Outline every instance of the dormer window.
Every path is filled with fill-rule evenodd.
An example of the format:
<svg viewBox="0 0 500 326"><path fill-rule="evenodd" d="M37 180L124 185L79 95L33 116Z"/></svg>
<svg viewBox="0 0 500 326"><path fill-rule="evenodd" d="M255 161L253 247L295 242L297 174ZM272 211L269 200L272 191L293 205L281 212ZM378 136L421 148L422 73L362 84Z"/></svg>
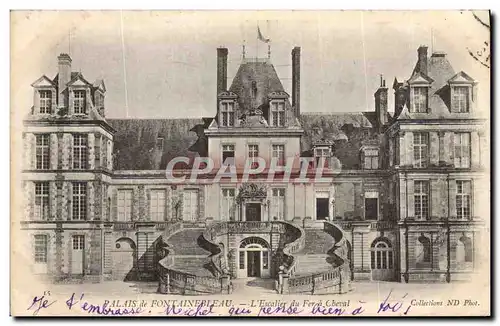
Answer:
<svg viewBox="0 0 500 326"><path fill-rule="evenodd" d="M271 104L271 115L270 119L271 123L271 126L280 127L286 126L285 125L285 102L283 101L272 101Z"/></svg>
<svg viewBox="0 0 500 326"><path fill-rule="evenodd" d="M424 86L425 87L413 87L413 93L412 104L413 112L418 113L425 113L427 112L428 102L428 87Z"/></svg>
<svg viewBox="0 0 500 326"><path fill-rule="evenodd" d="M85 98L86 92L83 90L75 90L74 93L74 113L77 114L85 114L86 110L85 109Z"/></svg>
<svg viewBox="0 0 500 326"><path fill-rule="evenodd" d="M467 86L455 86L454 88L453 86L452 97L452 105L455 112L464 113L470 112L469 111L469 87Z"/></svg>
<svg viewBox="0 0 500 326"><path fill-rule="evenodd" d="M325 163L326 166L328 161L328 160L331 156L331 149L328 147L318 147L314 149L314 154L316 165L317 166L319 166L321 159L324 159Z"/></svg>
<svg viewBox="0 0 500 326"><path fill-rule="evenodd" d="M475 88L476 82L468 75L465 72L461 71L448 80L451 96L450 100L451 104L450 111L456 113L467 113L474 109L475 100Z"/></svg>
<svg viewBox="0 0 500 326"><path fill-rule="evenodd" d="M234 102L223 101L222 103L221 101L220 114L220 125L226 127L230 127L234 126L234 119L235 115Z"/></svg>
<svg viewBox="0 0 500 326"><path fill-rule="evenodd" d="M363 168L366 169L377 169L379 168L378 159L379 153L378 149L374 148L365 148L363 151Z"/></svg>
<svg viewBox="0 0 500 326"><path fill-rule="evenodd" d="M39 92L39 109L40 114L49 114L51 113L52 101L52 92L48 90L42 90L40 91Z"/></svg>

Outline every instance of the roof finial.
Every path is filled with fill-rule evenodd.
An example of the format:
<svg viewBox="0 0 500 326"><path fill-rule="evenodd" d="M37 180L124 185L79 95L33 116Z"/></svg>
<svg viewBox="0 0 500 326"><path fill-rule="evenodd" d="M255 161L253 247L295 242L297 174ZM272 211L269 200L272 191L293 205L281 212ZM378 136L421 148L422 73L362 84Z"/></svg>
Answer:
<svg viewBox="0 0 500 326"><path fill-rule="evenodd" d="M246 55L246 49L245 51L246 44L245 46L246 40L243 40L242 49L242 58L245 59Z"/></svg>
<svg viewBox="0 0 500 326"><path fill-rule="evenodd" d="M268 47L268 59L272 58L271 57L271 46L269 42Z"/></svg>

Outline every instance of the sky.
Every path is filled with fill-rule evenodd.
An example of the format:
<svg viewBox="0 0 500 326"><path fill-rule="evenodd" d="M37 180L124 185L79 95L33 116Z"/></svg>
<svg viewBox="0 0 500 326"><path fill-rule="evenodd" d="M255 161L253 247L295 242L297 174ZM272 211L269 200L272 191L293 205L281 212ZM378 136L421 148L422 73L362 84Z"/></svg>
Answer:
<svg viewBox="0 0 500 326"><path fill-rule="evenodd" d="M393 110L393 94L391 87L395 76L400 80L408 79L417 59L417 47L427 45L430 51L445 51L456 72L462 70L478 81L484 104L489 106L489 71L470 56L467 49L480 50L483 42L489 40L489 31L478 23L470 12L350 11L269 12L227 11L223 12L113 11L34 12L13 12L11 16L11 95L14 113L27 113L32 104L33 90L30 85L44 73L52 79L57 72L57 57L59 53L71 53L73 71L81 71L87 80L104 79L106 87L106 116L113 118L178 118L212 116L216 111L216 50L220 45L229 48L228 87L236 73L242 57L242 44L246 43L246 57L267 57L267 45L257 40L257 25L265 37L271 39L271 60L287 92L291 94L291 51L294 46L301 46L301 112L353 112L374 110L374 94L383 75L389 88L389 110ZM479 12L479 16L488 22L488 14Z"/></svg>

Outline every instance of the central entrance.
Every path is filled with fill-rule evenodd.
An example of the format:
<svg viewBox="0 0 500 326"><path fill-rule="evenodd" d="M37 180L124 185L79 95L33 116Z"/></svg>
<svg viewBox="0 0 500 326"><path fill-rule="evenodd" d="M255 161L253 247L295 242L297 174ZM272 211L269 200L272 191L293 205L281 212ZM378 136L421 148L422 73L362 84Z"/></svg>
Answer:
<svg viewBox="0 0 500 326"><path fill-rule="evenodd" d="M245 213L246 221L261 221L261 204L259 203L247 203L246 205L246 209Z"/></svg>
<svg viewBox="0 0 500 326"><path fill-rule="evenodd" d="M242 241L238 250L238 265L237 278L270 278L270 253L269 244L263 239L259 237L249 237Z"/></svg>
<svg viewBox="0 0 500 326"><path fill-rule="evenodd" d="M260 277L261 275L260 270L261 252L259 251L248 251L247 254L247 276L250 277Z"/></svg>

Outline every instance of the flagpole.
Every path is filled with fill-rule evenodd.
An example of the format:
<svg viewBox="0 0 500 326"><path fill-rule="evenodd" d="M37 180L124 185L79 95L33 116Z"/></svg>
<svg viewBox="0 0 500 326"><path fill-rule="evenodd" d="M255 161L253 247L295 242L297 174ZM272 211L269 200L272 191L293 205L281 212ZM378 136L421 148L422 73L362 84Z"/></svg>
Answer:
<svg viewBox="0 0 500 326"><path fill-rule="evenodd" d="M257 57L258 59L258 45L259 41L258 36L257 34L256 43L256 49L255 62L259 61L258 60ZM259 25L257 20L257 32L259 32Z"/></svg>

